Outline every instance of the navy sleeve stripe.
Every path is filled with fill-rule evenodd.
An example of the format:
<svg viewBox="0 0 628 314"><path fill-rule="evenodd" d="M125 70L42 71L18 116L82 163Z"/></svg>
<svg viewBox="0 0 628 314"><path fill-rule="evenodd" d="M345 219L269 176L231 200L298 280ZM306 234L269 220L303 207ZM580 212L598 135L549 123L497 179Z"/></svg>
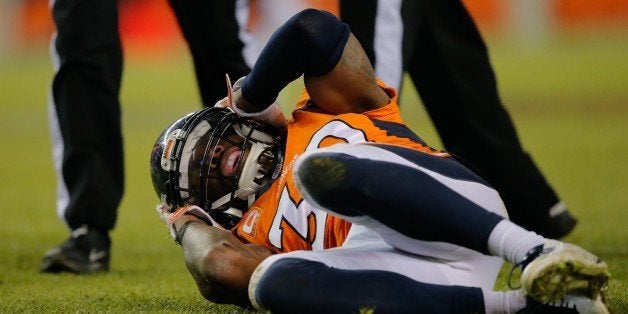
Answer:
<svg viewBox="0 0 628 314"><path fill-rule="evenodd" d="M409 139L414 142L418 143L424 146L427 146L426 142L423 140L415 133L405 125L397 123L392 122L388 122L370 118L370 119L376 127L381 129L385 131L390 135Z"/></svg>
<svg viewBox="0 0 628 314"><path fill-rule="evenodd" d="M454 179L476 182L490 187L491 185L478 174L468 167L464 165L454 158L442 158L420 152L412 149L389 145L384 145L377 143L372 143L368 145L376 146L391 152L419 166L433 171Z"/></svg>

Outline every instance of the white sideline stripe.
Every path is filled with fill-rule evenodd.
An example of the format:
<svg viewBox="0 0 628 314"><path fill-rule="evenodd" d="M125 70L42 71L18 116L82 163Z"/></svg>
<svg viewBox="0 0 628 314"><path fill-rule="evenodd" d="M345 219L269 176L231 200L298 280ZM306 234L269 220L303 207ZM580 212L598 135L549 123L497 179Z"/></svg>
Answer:
<svg viewBox="0 0 628 314"><path fill-rule="evenodd" d="M56 209L58 217L69 227L64 214L69 202L69 194L66 183L63 178L62 167L64 144L61 132L60 131L60 126L52 91L52 82L48 92L48 107L50 134L51 138L53 165L57 176L56 199ZM55 48L57 33L55 32L52 36L49 50L53 64L54 74L58 73L60 66L60 61L58 53ZM55 3L51 0L50 4L51 6Z"/></svg>
<svg viewBox="0 0 628 314"><path fill-rule="evenodd" d="M378 0L375 22L375 32L373 41L375 56L375 67L376 75L387 84L399 91L402 78L402 64L403 60L402 51L403 29L403 22L401 16L401 0Z"/></svg>

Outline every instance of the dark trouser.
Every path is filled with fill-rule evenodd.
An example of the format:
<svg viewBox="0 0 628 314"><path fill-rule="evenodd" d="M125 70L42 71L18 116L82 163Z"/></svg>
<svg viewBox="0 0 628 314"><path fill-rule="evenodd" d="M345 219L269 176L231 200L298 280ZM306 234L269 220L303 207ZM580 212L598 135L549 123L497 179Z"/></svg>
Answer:
<svg viewBox="0 0 628 314"><path fill-rule="evenodd" d="M59 178L58 197L58 206L69 227L75 229L84 224L102 231L108 231L115 226L117 208L124 192L124 178L119 96L122 67L122 54L118 32L116 1L90 1L56 0L53 6L53 17L58 31L52 53L57 70L52 83L51 125L56 166Z"/></svg>
<svg viewBox="0 0 628 314"><path fill-rule="evenodd" d="M193 58L197 81L203 103L205 107L213 106L217 100L224 98L226 95L225 74L229 74L233 83L242 76L246 75L251 71L245 61L242 53L244 45L239 36L240 27L236 18L236 0L169 0L171 6L174 11Z"/></svg>
<svg viewBox="0 0 628 314"><path fill-rule="evenodd" d="M525 228L545 234L544 223L549 219L548 210L559 201L557 196L531 158L522 148L512 122L499 97L493 72L485 45L471 17L459 0L405 0L402 5L401 11L404 27L402 54L404 68L412 79L431 118L447 150L470 163L498 190L508 209L511 220ZM341 16L364 46L371 61L375 62L374 44L375 28L375 14L372 9L377 7L377 0L341 0Z"/></svg>
<svg viewBox="0 0 628 314"><path fill-rule="evenodd" d="M58 32L53 48L53 57L58 66L52 86L52 98L51 125L55 163L59 175L58 198L57 203L65 221L73 229L85 224L100 231L108 231L114 227L124 188L124 171L121 130L119 94L123 62L118 25L117 0L94 1L55 0L53 7L53 16ZM226 96L225 72L234 80L250 72L242 56L243 43L238 36L239 28L235 15L235 0L193 1L170 0L192 54L203 105L212 107L216 101Z"/></svg>

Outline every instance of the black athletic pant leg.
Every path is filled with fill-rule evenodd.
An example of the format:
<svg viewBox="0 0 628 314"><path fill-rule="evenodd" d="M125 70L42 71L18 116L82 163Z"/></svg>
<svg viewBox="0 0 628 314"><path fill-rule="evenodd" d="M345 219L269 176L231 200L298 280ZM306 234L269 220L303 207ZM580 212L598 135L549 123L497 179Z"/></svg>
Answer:
<svg viewBox="0 0 628 314"><path fill-rule="evenodd" d="M244 44L239 36L240 27L236 18L236 0L169 0L191 53L194 63L195 73L203 104L206 108L214 105L216 101L226 96L225 73L229 74L233 82L234 81L250 72L250 67L246 64L243 54Z"/></svg>
<svg viewBox="0 0 628 314"><path fill-rule="evenodd" d="M122 67L122 53L118 31L117 2L113 0L97 1L55 0L52 8L54 21L57 27L57 35L51 48L56 70L52 84L51 97L51 125L56 168L59 172L58 207L70 228L75 229L85 224L100 231L108 231L114 227L119 203L122 197L124 186L124 177L119 95Z"/></svg>
<svg viewBox="0 0 628 314"><path fill-rule="evenodd" d="M339 0L339 10L342 21L350 26L351 31L361 44L372 65L374 65L376 59L374 47L375 29L375 21L376 17L378 0Z"/></svg>
<svg viewBox="0 0 628 314"><path fill-rule="evenodd" d="M489 60L487 49L475 24L463 4L458 0L430 0L425 8L410 8L409 1L404 1L403 17L410 15L420 16L425 22L418 25L412 51L406 51L406 67L447 150L470 163L482 173L500 193L505 203L512 221L531 230L538 231L543 222L549 218L548 210L559 201L557 196L531 158L522 148L512 121L498 94L495 76ZM411 23L404 23L408 29Z"/></svg>
<svg viewBox="0 0 628 314"><path fill-rule="evenodd" d="M548 210L560 200L529 155L523 150L510 117L500 100L493 71L486 47L476 26L463 4L458 0L406 0L402 2L401 14L404 24L404 33L402 47L404 69L412 79L446 149L472 165L499 191L514 222L524 227L548 235L546 224L549 218ZM341 0L341 19L350 26L354 34L369 53L372 62L375 58L373 50L375 15L370 10L377 7L377 0L368 0L369 6L363 6L362 1L350 0Z"/></svg>

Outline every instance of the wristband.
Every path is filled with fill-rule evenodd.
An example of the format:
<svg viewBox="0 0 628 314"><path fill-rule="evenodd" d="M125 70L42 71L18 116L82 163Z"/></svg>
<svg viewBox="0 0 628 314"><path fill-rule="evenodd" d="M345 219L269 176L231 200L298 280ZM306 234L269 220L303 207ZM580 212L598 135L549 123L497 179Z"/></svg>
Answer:
<svg viewBox="0 0 628 314"><path fill-rule="evenodd" d="M186 231L191 225L199 223L198 221L193 220L189 220L182 225L180 229L176 231L175 243L181 245L182 245L182 240Z"/></svg>

